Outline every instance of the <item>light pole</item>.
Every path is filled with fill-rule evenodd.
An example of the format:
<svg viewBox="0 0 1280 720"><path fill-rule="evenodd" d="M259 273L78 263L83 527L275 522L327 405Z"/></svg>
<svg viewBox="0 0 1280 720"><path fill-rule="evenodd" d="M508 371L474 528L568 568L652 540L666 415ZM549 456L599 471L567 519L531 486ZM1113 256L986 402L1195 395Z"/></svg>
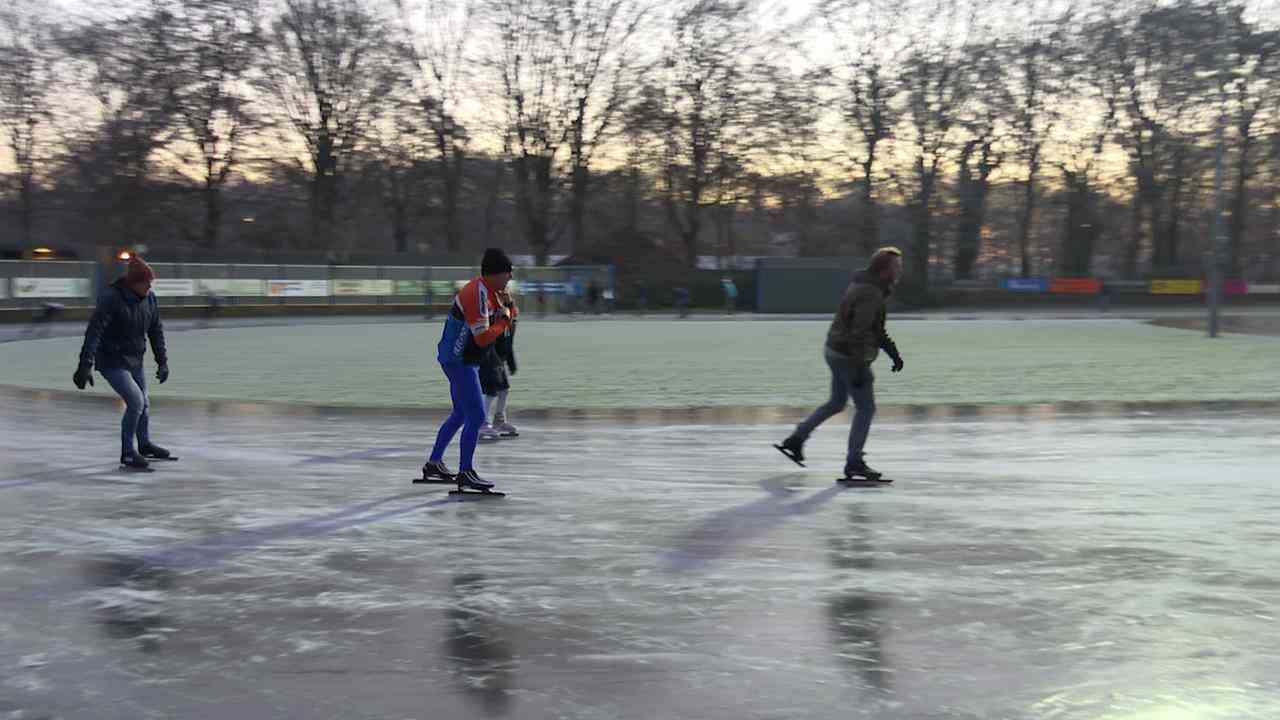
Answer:
<svg viewBox="0 0 1280 720"><path fill-rule="evenodd" d="M1210 252L1209 285L1207 296L1209 313L1208 322L1208 334L1210 338L1217 338L1219 329L1219 306L1222 294L1224 249L1227 242L1223 214L1223 181L1225 158L1225 139L1226 109L1224 99L1219 114L1216 131L1216 157L1214 179L1215 211L1213 225L1213 240Z"/></svg>
<svg viewBox="0 0 1280 720"><path fill-rule="evenodd" d="M1217 338L1219 330L1219 308L1222 294L1224 257L1227 240L1223 215L1224 202L1223 195L1223 182L1225 159L1225 130L1227 122L1227 86L1230 81L1230 69L1227 62L1229 54L1229 27L1221 15L1223 10L1218 8L1220 22L1216 58L1217 67L1214 76L1218 82L1219 110L1215 133L1216 139L1214 186L1215 208L1210 253L1207 296L1208 312L1208 337Z"/></svg>

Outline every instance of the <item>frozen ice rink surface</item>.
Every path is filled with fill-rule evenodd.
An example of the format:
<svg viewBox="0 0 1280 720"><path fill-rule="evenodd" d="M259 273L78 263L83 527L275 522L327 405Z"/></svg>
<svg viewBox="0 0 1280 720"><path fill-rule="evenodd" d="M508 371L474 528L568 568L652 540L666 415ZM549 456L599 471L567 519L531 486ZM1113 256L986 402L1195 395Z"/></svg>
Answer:
<svg viewBox="0 0 1280 720"><path fill-rule="evenodd" d="M148 475L117 472L118 406L103 399L9 390L0 397L0 718L163 718L251 720L257 718L1091 718L1189 720L1280 716L1280 653L1276 645L1280 568L1280 412L1266 404L1103 408L885 411L872 431L869 461L898 480L890 487L840 489L831 480L842 465L847 415L831 420L809 443L809 469L799 469L770 448L797 418L768 411L546 415L522 421L522 438L480 447L478 468L510 495L503 500L451 501L441 486L412 485L439 413L344 413L156 400L152 435L183 458Z"/></svg>

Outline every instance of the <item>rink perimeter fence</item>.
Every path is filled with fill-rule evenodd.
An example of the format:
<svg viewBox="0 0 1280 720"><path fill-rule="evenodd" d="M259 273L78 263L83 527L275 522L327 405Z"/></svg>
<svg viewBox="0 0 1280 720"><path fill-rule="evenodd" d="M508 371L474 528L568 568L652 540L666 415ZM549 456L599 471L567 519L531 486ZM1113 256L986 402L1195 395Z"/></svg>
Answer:
<svg viewBox="0 0 1280 720"><path fill-rule="evenodd" d="M166 263L151 263L158 276L152 290L170 306L209 306L213 298L226 305L445 305L460 286L475 276L475 267L438 266ZM852 258L762 258L755 261L753 271L735 273L744 292L737 299L737 306L767 313L829 312L860 263ZM49 302L71 307L91 306L103 286L122 273L125 266L105 267L93 262L0 260L0 309L38 308ZM944 287L952 300L994 295L1012 300L1033 296L1092 297L1145 296L1152 301L1203 296L1208 285L1201 279L1181 278L1120 281L1080 278L1029 277L977 282L951 282ZM562 312L586 311L590 286L598 289L598 309L611 309L620 294L634 293L634 288L619 288L615 268L601 265L517 267L512 287L523 309ZM1224 297L1271 296L1280 301L1280 283L1227 279L1223 285ZM695 288L698 301L708 288ZM721 291L717 282L713 295Z"/></svg>
<svg viewBox="0 0 1280 720"><path fill-rule="evenodd" d="M449 303L457 289L476 276L476 268L464 267L244 264L150 263L157 275L152 291L169 306L207 306L215 296L221 303L231 305L394 305L413 304L440 305ZM105 271L95 262L43 261L0 261L0 308L35 308L51 301L74 307L91 305L103 287L124 272L124 265ZM614 269L608 266L518 267L510 288L530 309L542 304L549 311L571 311L584 301L592 283L606 302L614 292Z"/></svg>

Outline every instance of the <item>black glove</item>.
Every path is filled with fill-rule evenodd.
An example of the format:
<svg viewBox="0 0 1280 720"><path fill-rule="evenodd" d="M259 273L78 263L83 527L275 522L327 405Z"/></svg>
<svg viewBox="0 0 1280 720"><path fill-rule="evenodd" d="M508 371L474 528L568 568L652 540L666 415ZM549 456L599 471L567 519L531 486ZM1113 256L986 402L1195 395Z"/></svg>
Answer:
<svg viewBox="0 0 1280 720"><path fill-rule="evenodd" d="M900 372L904 367L904 362L900 354L894 351L890 356L893 361L893 365L891 369L892 372Z"/></svg>
<svg viewBox="0 0 1280 720"><path fill-rule="evenodd" d="M156 373L156 377L160 384L164 384L169 377L170 373L167 363L163 363L158 366Z"/></svg>
<svg viewBox="0 0 1280 720"><path fill-rule="evenodd" d="M92 369L90 365L86 364L80 364L73 375L73 382L78 389L84 389L86 385L93 386L94 382L92 375Z"/></svg>
<svg viewBox="0 0 1280 720"><path fill-rule="evenodd" d="M517 374L517 364L514 358L509 359L507 363L510 375L514 375Z"/></svg>

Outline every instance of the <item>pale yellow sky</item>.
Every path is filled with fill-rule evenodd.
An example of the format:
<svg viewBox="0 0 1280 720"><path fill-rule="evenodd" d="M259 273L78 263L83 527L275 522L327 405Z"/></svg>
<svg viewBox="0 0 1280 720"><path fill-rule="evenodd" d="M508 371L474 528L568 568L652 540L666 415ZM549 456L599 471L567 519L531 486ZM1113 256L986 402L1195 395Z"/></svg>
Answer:
<svg viewBox="0 0 1280 720"><path fill-rule="evenodd" d="M808 23L796 23L808 16L819 0L765 0L760 9L760 26L772 30L788 28L791 37L799 39L804 51L789 58L793 67L799 70L814 62L828 62L836 58L837 44L825 23L813 17ZM1006 32L1025 23L1032 16L1056 15L1071 5L1096 5L1098 0L993 0L989 1L967 0L978 4L979 18L992 26L980 34ZM892 11L905 13L885 20L889 34L876 50L906 48L904 28L918 30L921 25L932 25L941 31L932 36L933 42L954 42L958 36L955 27L944 29L938 18L931 18L928 9L937 6L937 0L873 0ZM146 0L115 0L111 2L76 0L54 0L49 4L26 1L32 8L60 22L119 17L147 4ZM461 115L476 130L476 148L495 152L500 148L498 125L502 118L501 105L474 92L464 93ZM59 122L65 127L83 126L93 121L95 101L75 93L57 93ZM847 142L847 128L831 113L824 118L820 135L824 147L821 154L849 157L853 149ZM897 142L884 146L885 156L904 166L910 159L909 133L904 127ZM1258 17L1277 18L1280 0L1249 0L1250 13ZM292 153L302 157L300 143L281 147L274 138L263 138L261 150L279 154ZM599 167L605 169L623 159L621 146L601 154ZM1109 172L1123 171L1123 157L1114 147L1108 154ZM824 168L829 179L846 178L852 171L838 166ZM651 52L660 40L641 38L635 52ZM12 170L12 160L7 148L0 148L0 170ZM655 7L659 14L672 11L678 4L662 1ZM778 162L764 147L756 162ZM861 14L849 22L873 22L876 16ZM1063 142L1049 152L1061 155L1069 146ZM1011 163L1001 174L1006 178L1013 175L1016 169ZM470 69L472 76L481 71ZM474 90L476 85L462 88Z"/></svg>

